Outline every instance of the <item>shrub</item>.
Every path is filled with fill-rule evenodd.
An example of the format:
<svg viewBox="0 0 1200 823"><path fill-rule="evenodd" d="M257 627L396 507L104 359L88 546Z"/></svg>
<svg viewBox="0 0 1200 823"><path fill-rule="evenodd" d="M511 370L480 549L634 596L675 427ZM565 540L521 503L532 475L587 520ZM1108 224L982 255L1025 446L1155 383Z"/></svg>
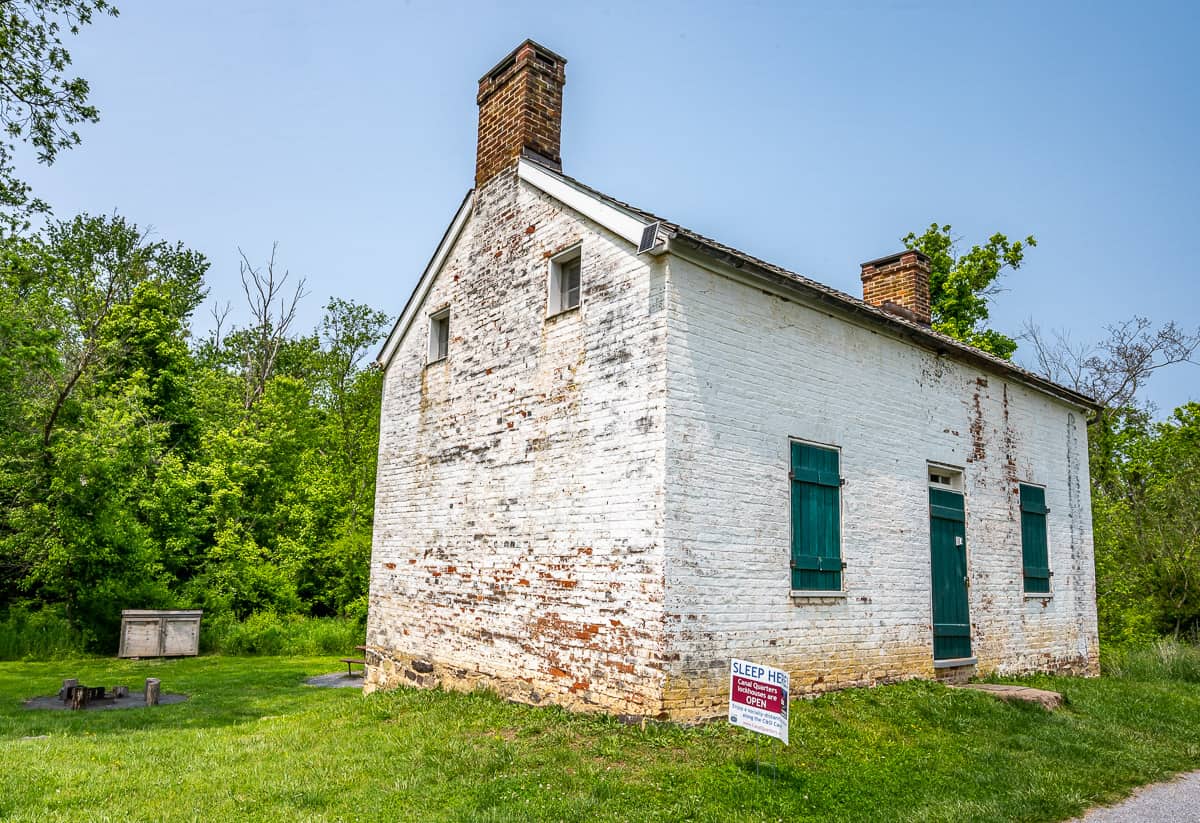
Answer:
<svg viewBox="0 0 1200 823"><path fill-rule="evenodd" d="M84 639L81 633L73 628L60 609L48 607L37 610L31 610L23 606L12 606L0 622L0 660L48 659L81 655L84 651Z"/></svg>
<svg viewBox="0 0 1200 823"><path fill-rule="evenodd" d="M205 650L231 655L310 655L347 654L363 641L363 627L360 621L342 618L318 618L289 615L280 616L272 612L258 612L239 623L228 614L213 618L202 631L202 643Z"/></svg>

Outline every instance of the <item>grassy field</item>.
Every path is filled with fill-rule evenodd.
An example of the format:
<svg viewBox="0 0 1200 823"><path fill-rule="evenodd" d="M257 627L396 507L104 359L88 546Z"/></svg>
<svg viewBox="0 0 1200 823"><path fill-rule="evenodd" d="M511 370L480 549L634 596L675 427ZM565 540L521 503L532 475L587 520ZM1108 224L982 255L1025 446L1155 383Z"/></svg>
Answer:
<svg viewBox="0 0 1200 823"><path fill-rule="evenodd" d="M355 690L316 689L300 685L306 676L338 670L336 658L203 658L170 662L121 662L105 659L0 665L0 818L15 820L274 820L627 821L968 820L1059 820L1094 803L1115 800L1134 786L1200 766L1200 685L1182 680L1035 678L1024 682L1065 692L1070 706L1053 714L923 682L844 692L793 704L790 748L717 723L698 728L624 726L612 720L507 704L485 694L461 695L406 690L364 698ZM161 677L165 691L191 694L187 703L146 709L79 713L25 710L21 698L54 693L65 675L89 684L140 686L145 676Z"/></svg>

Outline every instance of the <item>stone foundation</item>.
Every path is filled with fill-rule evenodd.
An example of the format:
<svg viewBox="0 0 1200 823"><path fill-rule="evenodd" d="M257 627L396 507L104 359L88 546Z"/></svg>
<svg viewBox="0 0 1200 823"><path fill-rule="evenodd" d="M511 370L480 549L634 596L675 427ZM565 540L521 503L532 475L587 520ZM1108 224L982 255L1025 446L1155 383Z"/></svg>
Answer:
<svg viewBox="0 0 1200 823"><path fill-rule="evenodd" d="M600 712L633 717L655 717L661 715L657 702L651 704L640 694L630 694L624 699L616 699L577 690L559 683L538 681L531 677L511 677L495 676L478 670L436 661L424 656L369 648L366 654L367 663L363 689L364 694L389 690L404 686L420 688L439 688L446 691L467 692L486 689L509 701L536 706L553 705L577 712Z"/></svg>
<svg viewBox="0 0 1200 823"><path fill-rule="evenodd" d="M728 673L724 670L710 674L666 679L658 699L648 700L641 694L629 694L625 700L583 693L557 683L538 681L531 677L504 677L453 664L445 664L419 654L394 652L381 649L368 649L364 694L401 687L436 688L464 693L484 688L509 701L536 706L553 705L578 712L602 712L632 718L651 718L682 723L698 723L723 718L728 702ZM949 685L960 685L979 675L997 674L1013 676L1039 673L1074 676L1098 676L1098 660L1082 657L1043 658L1036 666L1018 669L1013 666L973 665L936 669L931 660L909 670L842 670L838 676L813 676L811 672L792 671L792 698L810 698L845 689L888 685L916 679L932 680Z"/></svg>

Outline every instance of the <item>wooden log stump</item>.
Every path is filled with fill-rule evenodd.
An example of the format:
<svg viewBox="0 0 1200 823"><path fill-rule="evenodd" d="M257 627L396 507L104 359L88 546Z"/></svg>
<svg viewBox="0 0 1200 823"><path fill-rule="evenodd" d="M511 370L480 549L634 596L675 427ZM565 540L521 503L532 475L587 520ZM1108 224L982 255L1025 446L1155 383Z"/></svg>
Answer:
<svg viewBox="0 0 1200 823"><path fill-rule="evenodd" d="M86 707L89 693L87 687L78 685L71 687L70 691L69 706L71 710L80 710Z"/></svg>
<svg viewBox="0 0 1200 823"><path fill-rule="evenodd" d="M159 705L160 689L160 680L157 678L147 678L145 684L145 702L147 706Z"/></svg>
<svg viewBox="0 0 1200 823"><path fill-rule="evenodd" d="M113 687L113 698L126 698L128 695L128 686L118 685Z"/></svg>
<svg viewBox="0 0 1200 823"><path fill-rule="evenodd" d="M65 702L69 701L71 696L71 689L78 685L78 678L70 678L68 679L64 679L58 696Z"/></svg>

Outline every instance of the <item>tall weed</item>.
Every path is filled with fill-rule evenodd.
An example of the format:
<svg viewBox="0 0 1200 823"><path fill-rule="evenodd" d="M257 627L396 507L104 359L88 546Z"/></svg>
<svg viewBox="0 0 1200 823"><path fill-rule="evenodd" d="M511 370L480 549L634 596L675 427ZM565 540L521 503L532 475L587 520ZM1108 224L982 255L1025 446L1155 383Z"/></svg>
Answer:
<svg viewBox="0 0 1200 823"><path fill-rule="evenodd" d="M1117 646L1104 649L1102 656L1102 672L1108 676L1141 681L1174 680L1200 684L1200 646L1165 637L1150 644Z"/></svg>
<svg viewBox="0 0 1200 823"><path fill-rule="evenodd" d="M363 643L365 634L363 624L357 620L342 618L319 618L261 612L252 615L242 622L238 622L228 615L217 616L202 627L202 649L229 655L318 655L347 654L353 652L355 646Z"/></svg>
<svg viewBox="0 0 1200 823"><path fill-rule="evenodd" d="M72 628L66 617L59 610L51 608L31 610L23 606L12 606L0 622L0 660L47 660L84 654L84 639L80 632Z"/></svg>

